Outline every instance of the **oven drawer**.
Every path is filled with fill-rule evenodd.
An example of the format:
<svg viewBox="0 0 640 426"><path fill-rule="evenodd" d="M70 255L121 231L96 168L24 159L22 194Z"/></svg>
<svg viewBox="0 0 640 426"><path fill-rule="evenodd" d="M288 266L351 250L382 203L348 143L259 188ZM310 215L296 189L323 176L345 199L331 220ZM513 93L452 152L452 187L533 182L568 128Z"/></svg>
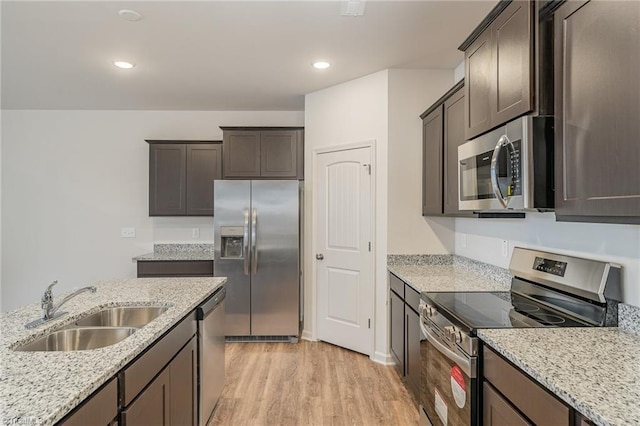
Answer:
<svg viewBox="0 0 640 426"><path fill-rule="evenodd" d="M570 408L544 389L532 379L506 361L495 352L485 345L483 349L484 365L484 379L489 382L521 412L537 425L548 425L561 426L570 424Z"/></svg>

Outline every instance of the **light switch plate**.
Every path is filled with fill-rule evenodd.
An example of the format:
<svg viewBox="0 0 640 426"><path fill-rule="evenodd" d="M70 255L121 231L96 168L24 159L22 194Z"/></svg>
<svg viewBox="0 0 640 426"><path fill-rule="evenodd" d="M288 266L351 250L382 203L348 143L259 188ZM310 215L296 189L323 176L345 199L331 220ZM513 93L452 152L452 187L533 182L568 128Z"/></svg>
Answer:
<svg viewBox="0 0 640 426"><path fill-rule="evenodd" d="M124 238L135 238L136 234L135 233L135 228L133 227L124 227L122 228L121 229L121 237Z"/></svg>

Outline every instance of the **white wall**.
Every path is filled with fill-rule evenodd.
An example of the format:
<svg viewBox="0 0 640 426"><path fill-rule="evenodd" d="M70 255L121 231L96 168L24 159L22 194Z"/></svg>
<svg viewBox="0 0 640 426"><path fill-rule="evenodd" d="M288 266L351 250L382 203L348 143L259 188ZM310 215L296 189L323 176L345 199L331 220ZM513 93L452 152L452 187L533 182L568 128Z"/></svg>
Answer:
<svg viewBox="0 0 640 426"><path fill-rule="evenodd" d="M375 358L383 362L387 361L387 321L386 297L387 290L386 275L387 219L387 154L388 132L388 70L377 73L306 95L305 104L305 233L307 237L305 241L305 311L303 337L316 339L314 287L316 272L313 257L314 244L312 223L313 215L312 204L313 192L313 153L316 148L345 144L376 140L375 199L378 207L375 213L377 221L374 250L375 254Z"/></svg>
<svg viewBox="0 0 640 426"><path fill-rule="evenodd" d="M135 276L135 265L130 258L151 251L154 242L191 241L191 227L201 227L200 242L212 241L212 220L208 218L148 218L148 145L143 139L223 139L219 125L264 125L301 126L304 121L304 112L217 112L153 111L19 111L7 110L2 112L2 190L2 311L39 300L44 287L57 278L60 283L55 293L86 285L100 279ZM121 239L120 228L129 226L136 227L136 239Z"/></svg>
<svg viewBox="0 0 640 426"><path fill-rule="evenodd" d="M453 218L425 218L421 215L422 205L422 121L419 116L454 85L451 70L418 70L390 69L389 74L389 138L388 163L388 253L397 254L412 254L431 253L436 254L451 253L454 249Z"/></svg>
<svg viewBox="0 0 640 426"><path fill-rule="evenodd" d="M523 220L468 219L464 218L455 219L456 240L454 253L507 268L513 246L522 246L618 263L623 266L623 298L625 302L640 307L640 226L634 225L593 224L556 222L553 213L527 213L527 218ZM501 255L502 240L508 240L509 249L507 258ZM466 238L466 248L462 242Z"/></svg>
<svg viewBox="0 0 640 426"><path fill-rule="evenodd" d="M454 80L456 83L461 80L464 79L465 75L465 61L463 60L454 70Z"/></svg>

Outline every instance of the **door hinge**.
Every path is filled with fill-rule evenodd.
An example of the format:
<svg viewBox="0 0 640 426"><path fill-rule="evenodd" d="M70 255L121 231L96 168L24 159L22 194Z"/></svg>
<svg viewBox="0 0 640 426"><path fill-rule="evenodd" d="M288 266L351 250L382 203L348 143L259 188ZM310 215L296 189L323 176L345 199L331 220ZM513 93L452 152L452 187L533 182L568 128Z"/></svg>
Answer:
<svg viewBox="0 0 640 426"><path fill-rule="evenodd" d="M371 242L368 242L368 250L370 253L372 249L372 245Z"/></svg>
<svg viewBox="0 0 640 426"><path fill-rule="evenodd" d="M363 166L367 168L368 174L371 175L371 164L363 164Z"/></svg>
<svg viewBox="0 0 640 426"><path fill-rule="evenodd" d="M371 319L368 319L368 327L370 330L371 326Z"/></svg>

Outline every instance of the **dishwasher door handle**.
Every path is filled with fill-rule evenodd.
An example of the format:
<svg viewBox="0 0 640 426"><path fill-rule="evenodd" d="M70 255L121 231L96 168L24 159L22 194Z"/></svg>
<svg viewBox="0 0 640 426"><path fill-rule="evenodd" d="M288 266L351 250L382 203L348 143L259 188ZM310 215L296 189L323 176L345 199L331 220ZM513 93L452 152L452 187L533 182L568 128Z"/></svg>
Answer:
<svg viewBox="0 0 640 426"><path fill-rule="evenodd" d="M202 305L197 308L197 320L202 320L212 311L225 299L226 295L226 289L223 287L215 293L211 298Z"/></svg>

